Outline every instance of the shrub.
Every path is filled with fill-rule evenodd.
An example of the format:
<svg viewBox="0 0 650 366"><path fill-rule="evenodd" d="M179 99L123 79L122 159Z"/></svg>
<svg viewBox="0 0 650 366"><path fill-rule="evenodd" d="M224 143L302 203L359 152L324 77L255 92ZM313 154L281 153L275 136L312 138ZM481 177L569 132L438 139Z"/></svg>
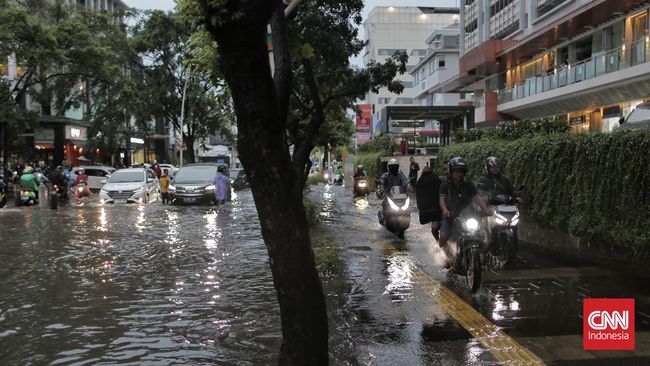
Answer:
<svg viewBox="0 0 650 366"><path fill-rule="evenodd" d="M373 182L379 176L380 168L379 158L384 155L384 152L367 152L365 153L360 153L354 156L354 165L355 167L360 164L363 164L368 177L369 182Z"/></svg>
<svg viewBox="0 0 650 366"><path fill-rule="evenodd" d="M336 249L332 247L331 243L325 240L320 240L314 244L314 251L316 267L319 273L322 277L326 277L331 274L335 273L342 266L342 261L339 257L339 253Z"/></svg>
<svg viewBox="0 0 650 366"><path fill-rule="evenodd" d="M311 226L318 224L321 220L320 216L321 208L320 204L317 202L308 198L305 193L303 200L304 205L308 223Z"/></svg>
<svg viewBox="0 0 650 366"><path fill-rule="evenodd" d="M468 177L475 182L483 171L485 158L493 155L502 159L505 173L510 176L515 186L526 185L533 199L529 212L539 222L562 229L596 243L609 243L627 248L636 254L647 252L650 241L650 156L650 130L637 131L622 131L610 134L565 134L544 135L510 141L483 141L452 145L441 150L441 158L448 159L454 156L462 156L469 164Z"/></svg>
<svg viewBox="0 0 650 366"><path fill-rule="evenodd" d="M455 130L454 137L456 142L469 142L483 140L513 140L522 138L533 137L537 135L546 135L569 132L570 126L565 120L557 118L550 119L528 120L508 121L500 125L493 129L483 129Z"/></svg>

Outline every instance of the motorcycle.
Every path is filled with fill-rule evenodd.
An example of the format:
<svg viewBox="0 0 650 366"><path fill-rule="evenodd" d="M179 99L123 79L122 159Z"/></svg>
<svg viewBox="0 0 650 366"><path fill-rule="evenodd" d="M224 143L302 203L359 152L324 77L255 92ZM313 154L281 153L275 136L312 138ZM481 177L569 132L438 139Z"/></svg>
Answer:
<svg viewBox="0 0 650 366"><path fill-rule="evenodd" d="M460 213L452 213L450 217L454 224L452 228L448 246L455 243L456 248L456 252L451 255L453 259L452 269L454 273L466 277L466 286L472 293L476 293L480 287L481 281L481 254L486 245L485 234L482 227L483 225L482 214L471 207L464 208Z"/></svg>
<svg viewBox="0 0 650 366"><path fill-rule="evenodd" d="M367 178L366 178L362 176L360 177L355 178L354 183L353 194L353 198L362 197L366 197L369 193L368 183Z"/></svg>
<svg viewBox="0 0 650 366"><path fill-rule="evenodd" d="M77 204L81 204L83 199L84 200L88 200L90 198L91 194L86 181L82 181L73 187Z"/></svg>
<svg viewBox="0 0 650 366"><path fill-rule="evenodd" d="M344 174L340 173L336 173L335 175L334 173L334 178L333 183L336 185L343 185L344 179Z"/></svg>
<svg viewBox="0 0 650 366"><path fill-rule="evenodd" d="M327 184L331 183L331 175L329 171L325 170L322 173L322 179L323 183Z"/></svg>
<svg viewBox="0 0 650 366"><path fill-rule="evenodd" d="M39 202L38 201L36 194L33 190L25 188L21 188L16 192L14 192L15 198L15 202L16 206L31 206Z"/></svg>
<svg viewBox="0 0 650 366"><path fill-rule="evenodd" d="M397 235L399 239L403 239L405 230L410 226L411 213L410 204L410 199L407 194L405 188L400 186L392 186L389 192L385 193L380 189L377 193L378 197L383 199L382 206L382 210L377 212L380 224L384 226L390 231Z"/></svg>
<svg viewBox="0 0 650 366"><path fill-rule="evenodd" d="M499 195L490 199L489 202L492 206L493 213L493 217L489 219L488 231L489 239L489 264L491 268L500 269L507 265L515 265L518 248L518 239L517 226L519 222L520 213L517 204L517 199L508 195Z"/></svg>

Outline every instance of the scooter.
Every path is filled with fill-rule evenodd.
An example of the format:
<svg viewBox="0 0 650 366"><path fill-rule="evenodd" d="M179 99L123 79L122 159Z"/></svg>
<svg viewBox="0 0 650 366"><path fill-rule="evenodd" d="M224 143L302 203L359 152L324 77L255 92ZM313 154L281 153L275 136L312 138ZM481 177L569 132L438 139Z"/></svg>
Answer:
<svg viewBox="0 0 650 366"><path fill-rule="evenodd" d="M91 195L88 185L86 181L82 181L77 184L77 185L73 187L76 199L78 205L80 205L89 199Z"/></svg>
<svg viewBox="0 0 650 366"><path fill-rule="evenodd" d="M333 181L335 185L343 185L344 179L344 174L340 173L335 173L334 176L334 181Z"/></svg>
<svg viewBox="0 0 650 366"><path fill-rule="evenodd" d="M453 259L453 272L466 278L466 286L472 293L476 293L480 287L481 281L481 254L486 245L485 233L483 229L483 214L469 206L464 209L459 213L452 213L450 217L454 223L448 243L447 248L452 247L455 243L456 251L450 255Z"/></svg>
<svg viewBox="0 0 650 366"><path fill-rule="evenodd" d="M366 197L369 193L368 183L367 178L366 178L362 176L360 177L355 178L354 183L353 194L353 198L362 197Z"/></svg>
<svg viewBox="0 0 650 366"><path fill-rule="evenodd" d="M15 202L16 206L31 206L39 202L38 201L36 194L33 190L25 188L20 188L19 190L14 192L15 198Z"/></svg>
<svg viewBox="0 0 650 366"><path fill-rule="evenodd" d="M382 206L382 210L377 212L380 224L384 226L390 231L397 235L399 239L403 239L405 230L410 226L410 216L411 212L410 205L410 199L407 194L405 188L400 186L392 186L389 192L384 193L383 190L378 190L377 194L379 198L383 198Z"/></svg>
<svg viewBox="0 0 650 366"><path fill-rule="evenodd" d="M499 195L490 199L489 202L492 205L493 215L488 221L489 249L489 259L488 263L490 268L501 269L507 264L511 266L515 265L518 249L518 237L517 228L519 221L520 214L517 204L517 199L508 195Z"/></svg>

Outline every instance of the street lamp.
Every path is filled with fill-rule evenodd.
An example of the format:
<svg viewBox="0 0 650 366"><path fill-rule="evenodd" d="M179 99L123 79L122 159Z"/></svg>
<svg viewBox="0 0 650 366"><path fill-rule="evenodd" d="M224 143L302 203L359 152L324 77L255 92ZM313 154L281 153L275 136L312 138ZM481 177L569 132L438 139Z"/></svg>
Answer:
<svg viewBox="0 0 650 366"><path fill-rule="evenodd" d="M180 159L179 166L182 167L183 165L183 138L184 120L184 116L185 102L186 92L189 80L191 76L191 64L188 68L188 76L184 84L182 96L181 110L180 121L179 119L180 125Z"/></svg>

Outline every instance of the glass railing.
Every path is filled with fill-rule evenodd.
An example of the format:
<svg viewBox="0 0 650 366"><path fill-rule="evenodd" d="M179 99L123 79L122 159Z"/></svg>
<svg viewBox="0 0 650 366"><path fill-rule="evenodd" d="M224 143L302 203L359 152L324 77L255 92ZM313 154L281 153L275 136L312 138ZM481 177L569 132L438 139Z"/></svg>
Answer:
<svg viewBox="0 0 650 366"><path fill-rule="evenodd" d="M646 37L631 44L626 44L616 49L594 55L589 59L575 63L546 74L529 78L519 84L499 90L498 95L499 104L510 102L576 83L627 68L650 61L650 48Z"/></svg>

